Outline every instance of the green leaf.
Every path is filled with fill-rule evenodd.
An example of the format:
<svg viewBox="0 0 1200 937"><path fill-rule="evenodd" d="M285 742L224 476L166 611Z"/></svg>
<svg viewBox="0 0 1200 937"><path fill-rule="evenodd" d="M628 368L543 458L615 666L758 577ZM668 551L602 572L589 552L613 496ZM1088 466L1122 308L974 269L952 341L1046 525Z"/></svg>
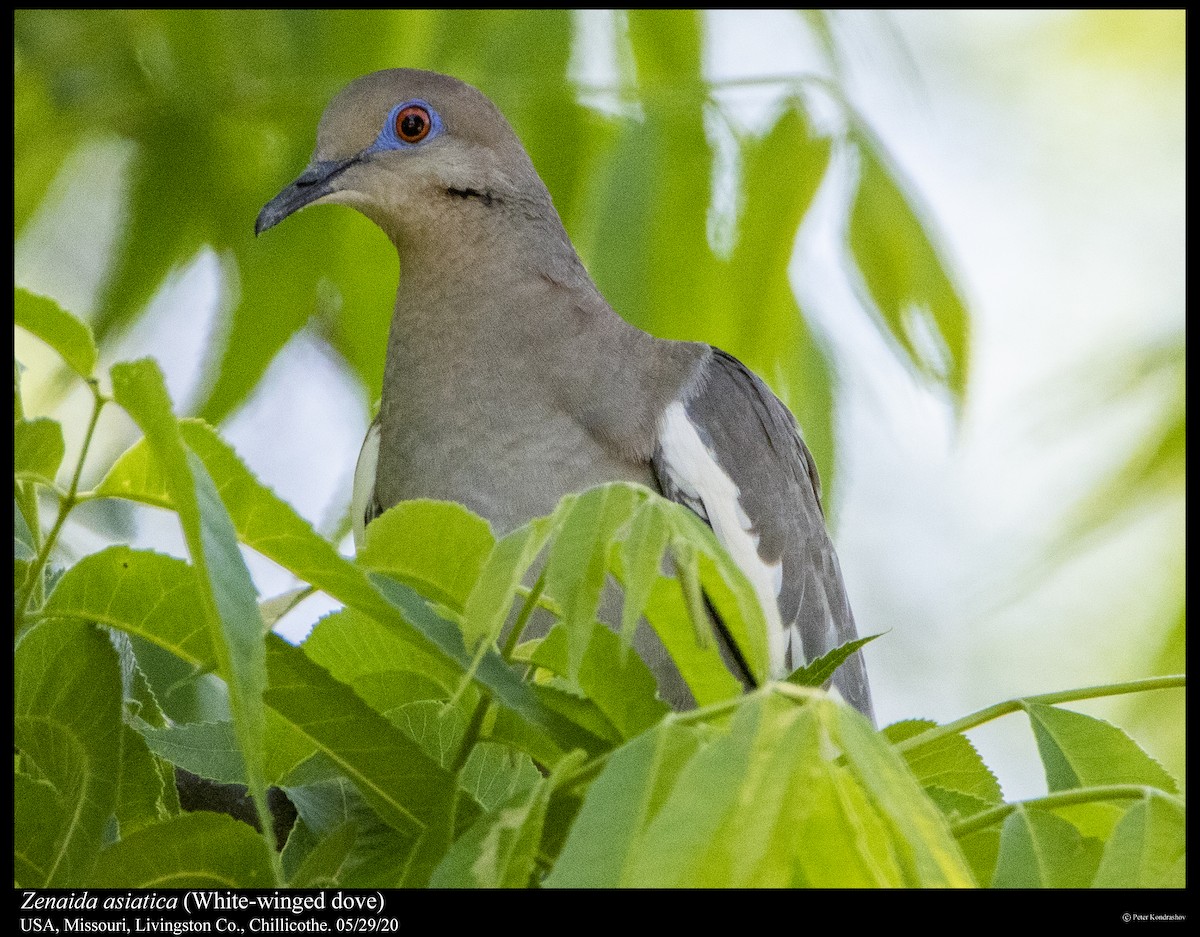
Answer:
<svg viewBox="0 0 1200 937"><path fill-rule="evenodd" d="M463 640L468 648L476 648L481 644L490 645L499 637L518 589L534 561L569 511L575 497L568 495L551 515L534 519L498 540L485 562L464 606L462 625Z"/></svg>
<svg viewBox="0 0 1200 937"><path fill-rule="evenodd" d="M267 704L305 735L352 780L383 820L402 832L417 834L443 809L454 789L454 778L405 735L365 704L347 685L340 683L295 648L276 638L268 643L270 681L266 694Z"/></svg>
<svg viewBox="0 0 1200 937"><path fill-rule="evenodd" d="M97 358L97 352L91 329L84 323L63 309L51 299L34 294L22 288L15 288L14 293L14 319L16 323L51 346L78 375L85 379L92 378Z"/></svg>
<svg viewBox="0 0 1200 937"><path fill-rule="evenodd" d="M928 232L929 224L913 208L913 199L886 164L883 153L868 132L860 127L854 138L858 144L860 175L849 224L849 245L869 293L890 335L897 341L917 370L945 385L960 401L966 389L969 356L968 319L965 306Z"/></svg>
<svg viewBox="0 0 1200 937"><path fill-rule="evenodd" d="M248 785L268 835L270 828L263 775L265 717L262 700L266 674L262 619L258 612L256 592L238 547L236 533L216 487L203 462L185 447L161 374L155 362L148 359L112 367L114 399L137 421L163 470L166 488L178 513L199 586L198 613L209 635L217 661L217 671L229 687L231 712L246 766Z"/></svg>
<svg viewBox="0 0 1200 937"><path fill-rule="evenodd" d="M590 638L578 669L578 684L589 699L595 703L611 724L619 730L623 738L630 738L651 727L670 711L670 707L655 695L657 685L653 674L637 655L623 655L619 637L604 625L592 623ZM535 650L531 659L533 663L565 676L569 669L567 635L562 625L556 625Z"/></svg>
<svg viewBox="0 0 1200 937"><path fill-rule="evenodd" d="M1046 811L1019 805L1006 819L1001 829L999 854L992 886L998 888L1073 888L1088 887L1095 873L1100 856L1100 845L1098 841L1083 838L1072 824Z"/></svg>
<svg viewBox="0 0 1200 937"><path fill-rule="evenodd" d="M963 816L967 816L1002 802L1003 797L999 782L967 738L959 733L936 739L929 743L905 750L904 756L909 768L923 787L969 797L969 801L957 803L957 809L930 792L939 805ZM888 740L894 744L916 736L937 725L929 720L906 720L889 726L883 731Z"/></svg>
<svg viewBox="0 0 1200 937"><path fill-rule="evenodd" d="M183 420L177 425L188 447L202 459L223 498L240 541L348 605L393 621L396 616L367 583L363 571L342 556L285 502L254 477L231 447L209 426L197 420ZM124 498L171 509L177 506L160 461L143 440L124 453L96 489L98 495Z"/></svg>
<svg viewBox="0 0 1200 937"><path fill-rule="evenodd" d="M303 648L308 657L326 669L338 680L349 685L376 711L385 715L411 702L424 699L442 700L451 697L461 675L461 668L438 653L431 652L426 645L407 640L398 631L352 609L343 609L322 619L305 640ZM472 705L474 698L468 697L463 701Z"/></svg>
<svg viewBox="0 0 1200 937"><path fill-rule="evenodd" d="M824 703L821 712L830 706L837 717L837 741L844 750L848 768L865 791L874 807L882 814L895 841L898 858L908 882L956 887L972 883L956 844L939 812L920 792L906 764L857 711L846 706Z"/></svg>
<svg viewBox="0 0 1200 937"><path fill-rule="evenodd" d="M474 797L486 811L493 811L520 788L531 787L541 778L541 774L529 756L506 745L481 740L473 747L459 775L459 785Z"/></svg>
<svg viewBox="0 0 1200 937"><path fill-rule="evenodd" d="M289 875L288 885L293 888L330 888L346 884L343 878L348 874L351 855L358 838L358 826L352 822L347 822L315 842L294 871ZM285 852L285 870L287 865Z"/></svg>
<svg viewBox="0 0 1200 937"><path fill-rule="evenodd" d="M467 652L460 629L437 615L409 587L377 574L372 574L372 582L381 594L400 611L408 622L452 660L456 660L465 669L473 667L474 678L498 704L508 709L525 724L524 732L544 736L544 742L534 744L541 749L548 740L564 751L579 747L590 753L604 751L608 747L596 734L546 706L534 689L521 680L509 665L497 654L484 646L476 661Z"/></svg>
<svg viewBox="0 0 1200 937"><path fill-rule="evenodd" d="M400 728L432 759L445 768L450 769L463 738L468 718L458 705L447 705L444 701L420 700L405 704L396 712L392 721Z"/></svg>
<svg viewBox="0 0 1200 937"><path fill-rule="evenodd" d="M141 734L150 750L164 759L201 777L223 783L246 783L244 759L238 747L236 733L231 722L188 724L159 729L148 727L141 729Z"/></svg>
<svg viewBox="0 0 1200 937"><path fill-rule="evenodd" d="M545 593L557 601L562 611L562 623L567 638L568 678L576 679L600 604L608 566L608 556L614 535L629 519L636 504L645 498L643 491L630 485L610 484L591 489L579 495L566 511L547 556L545 571Z"/></svg>
<svg viewBox="0 0 1200 937"><path fill-rule="evenodd" d="M952 823L984 812L996 804L969 794L932 785L924 785L923 789L932 802L937 806L947 820ZM999 820L994 827L998 834Z"/></svg>
<svg viewBox="0 0 1200 937"><path fill-rule="evenodd" d="M48 418L40 418L32 420L19 420L14 423L14 474L19 479L27 479L53 486L64 455L65 449L61 425L55 420Z"/></svg>
<svg viewBox="0 0 1200 937"><path fill-rule="evenodd" d="M663 577L662 559L670 538L670 525L665 515L664 499L648 498L642 503L631 521L629 530L620 545L620 574L624 592L621 626L621 647L624 657L632 646L633 638L644 609L649 603L655 581Z"/></svg>
<svg viewBox="0 0 1200 937"><path fill-rule="evenodd" d="M126 724L122 728L120 784L115 811L121 837L126 837L146 827L167 819L179 811L173 771L151 753L144 740L133 727Z"/></svg>
<svg viewBox="0 0 1200 937"><path fill-rule="evenodd" d="M606 742L609 747L618 744L622 741L622 735L595 702L561 680L557 680L549 683L534 683L531 688L538 700L550 710L563 716Z"/></svg>
<svg viewBox="0 0 1200 937"><path fill-rule="evenodd" d="M105 850L89 885L98 888L267 888L274 882L271 856L267 846L259 834L246 824L222 814L197 812L185 813L159 824L147 827L127 837Z"/></svg>
<svg viewBox="0 0 1200 937"><path fill-rule="evenodd" d="M666 338L697 338L704 335L707 325L724 314L708 289L715 264L707 240L707 207L711 190L712 156L703 121L707 90L701 71L703 24L698 11L638 11L628 13L628 30L644 121L620 121L605 157L592 169L586 214L591 230L577 226L572 233L600 290L622 316L650 333Z"/></svg>
<svg viewBox="0 0 1200 937"><path fill-rule="evenodd" d="M259 602L259 611L265 630L270 631L278 624L281 619L312 594L311 587L301 586Z"/></svg>
<svg viewBox="0 0 1200 937"><path fill-rule="evenodd" d="M1178 799L1150 791L1146 797L1130 806L1114 830L1106 845L1092 885L1097 888L1184 888L1186 883L1186 825L1183 805Z"/></svg>
<svg viewBox="0 0 1200 937"><path fill-rule="evenodd" d="M224 682L213 673L200 670L168 650L137 635L130 635L130 642L136 652L139 665L145 675L164 716L177 723L226 721L231 718L228 700L228 691Z"/></svg>
<svg viewBox="0 0 1200 937"><path fill-rule="evenodd" d="M526 887L530 885L549 801L557 781L567 772L577 768L583 761L583 752L577 752L578 757L564 759L549 778L538 778L531 786L518 788L496 809L481 816L451 847L432 875L429 886L437 888L461 887L465 888Z"/></svg>
<svg viewBox="0 0 1200 937"><path fill-rule="evenodd" d="M1075 826L1083 836L1107 842L1116 826L1128 809L1129 802L1124 799L1114 801L1094 801L1055 807L1051 807L1051 812Z"/></svg>
<svg viewBox="0 0 1200 937"><path fill-rule="evenodd" d="M101 623L143 638L169 651L198 670L216 668L216 656L201 614L199 589L194 569L182 560L150 551L134 550L126 546L113 546L82 559L63 574L47 601L44 611L54 616Z"/></svg>
<svg viewBox="0 0 1200 937"><path fill-rule="evenodd" d="M367 569L388 574L411 586L421 593L456 610L461 611L495 542L488 523L457 503L425 500L402 502L386 511L366 528L365 544L358 554L358 564Z"/></svg>
<svg viewBox="0 0 1200 937"><path fill-rule="evenodd" d="M736 704L732 718L706 741L698 727L681 727L673 717L614 752L586 794L581 810L546 884L573 887L816 886L970 884L972 878L936 809L927 801L892 750L853 713L819 694L792 699L773 689L750 694Z"/></svg>
<svg viewBox="0 0 1200 937"><path fill-rule="evenodd" d="M471 664L458 627L433 613L424 602L406 586L373 572L369 581L362 570L342 557L287 505L253 477L230 448L209 427L197 421L183 421L178 425L190 448L201 456L229 505L240 540L350 606L378 620L406 640L415 638L422 650L439 655L461 675ZM175 504L157 460L143 443L138 443L123 455L98 488L99 493L169 507ZM494 654L486 657L475 676L504 706L513 706L523 719L548 719L563 736L579 742L587 739L540 705L516 675ZM595 751L598 741L593 738L584 746Z"/></svg>
<svg viewBox="0 0 1200 937"><path fill-rule="evenodd" d="M881 636L877 634L849 641L837 647L806 665L799 667L787 677L787 681L799 686L822 687L833 675L841 664L855 652L866 644Z"/></svg>
<svg viewBox="0 0 1200 937"><path fill-rule="evenodd" d="M298 807L300 815L283 854L284 865L294 880L299 880L302 868L309 867L309 860L323 864L321 855L340 848L340 843L353 832L353 844L336 869L337 884L348 887L368 888L393 887L400 881L413 849L413 838L402 834L379 819L348 780L337 781L288 790L289 797ZM318 830L309 828L314 818L325 825Z"/></svg>
<svg viewBox="0 0 1200 937"><path fill-rule="evenodd" d="M608 758L602 771L589 787L581 809L554 867L544 883L546 887L577 888L597 888L650 884L631 880L631 867L636 860L645 829L657 813L679 774L701 744L702 736L696 729L669 719L617 749Z"/></svg>
<svg viewBox="0 0 1200 937"><path fill-rule="evenodd" d="M696 558L695 568L699 584L714 607L725 629L735 642L755 681L759 686L771 678L766 619L757 594L745 574L720 544L710 527L690 510L681 505L672 504L673 524L671 549L678 568L685 569L688 564L687 557L694 551ZM709 620L705 611L704 620Z"/></svg>
<svg viewBox="0 0 1200 937"><path fill-rule="evenodd" d="M212 723L194 723L158 728L142 725L139 730L151 750L171 763L205 779L226 784L246 784L245 764L231 722L225 721ZM290 722L269 708L266 714L266 754L264 776L267 784L278 784L316 751L314 744Z"/></svg>
<svg viewBox="0 0 1200 937"><path fill-rule="evenodd" d="M88 624L49 620L36 625L23 634L16 648L14 666L14 744L29 775L36 771L36 784L22 782L21 795L28 814L17 813L14 842L22 846L26 887L65 887L89 884L109 817L116 807L122 759L121 678L116 654L105 633Z"/></svg>
<svg viewBox="0 0 1200 937"><path fill-rule="evenodd" d="M1066 709L1028 702L1024 707L1028 713L1046 773L1048 787L1051 792L1075 788L1117 784L1144 784L1173 794L1177 791L1176 781L1120 729L1102 720Z"/></svg>
<svg viewBox="0 0 1200 937"><path fill-rule="evenodd" d="M13 518L14 522L14 559L18 561L28 561L34 559L37 554L31 529L31 524L36 524L36 517L32 517L27 521L19 499L15 498ZM23 582L25 576L21 575L14 578L14 582L19 583Z"/></svg>
<svg viewBox="0 0 1200 937"><path fill-rule="evenodd" d="M75 812L72 805L64 800L49 781L35 779L17 770L14 775L14 885L18 887L40 887L50 879L51 873L60 862L64 845L70 841Z"/></svg>
<svg viewBox="0 0 1200 937"><path fill-rule="evenodd" d="M958 844L974 875L976 885L986 885L993 880L999 855L1001 836L1001 824L998 823L958 839Z"/></svg>
<svg viewBox="0 0 1200 937"><path fill-rule="evenodd" d="M664 579L654 582L644 614L662 641L699 706L703 706L735 697L743 692L743 687L724 664L714 638L701 644L697 636L680 583L676 578Z"/></svg>

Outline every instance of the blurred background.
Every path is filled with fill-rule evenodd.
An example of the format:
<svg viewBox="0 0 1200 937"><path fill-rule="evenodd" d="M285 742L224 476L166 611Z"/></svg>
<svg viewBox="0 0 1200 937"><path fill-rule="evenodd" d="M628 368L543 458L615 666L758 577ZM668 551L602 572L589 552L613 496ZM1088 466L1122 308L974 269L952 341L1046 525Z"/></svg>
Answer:
<svg viewBox="0 0 1200 937"><path fill-rule="evenodd" d="M312 208L255 241L256 212L307 163L324 105L351 78L385 66L433 67L472 82L497 102L527 145L586 264L618 312L655 335L718 343L757 370L795 411L822 470L827 507L861 633L887 632L866 650L880 724L916 716L944 721L1016 696L1184 671L1184 467L1185 19L1183 11L956 12L738 12L486 11L325 12L19 11L15 19L15 281L85 318L97 334L103 365L152 354L162 365L178 412L214 422L254 472L347 552L349 480L379 387L398 264L384 236L348 208ZM185 553L172 515L99 501L82 507L63 540L64 562L116 541ZM1183 781L1184 693L1162 691L1080 704L1083 710L1117 722ZM46 347L17 330L25 411L63 421L71 468L91 402ZM971 734L1011 800L1046 788L1024 717L1012 715ZM138 433L112 406L103 415L82 482L91 487ZM292 587L290 576L256 555L247 556L264 598ZM331 603L314 596L280 625L299 638Z"/></svg>

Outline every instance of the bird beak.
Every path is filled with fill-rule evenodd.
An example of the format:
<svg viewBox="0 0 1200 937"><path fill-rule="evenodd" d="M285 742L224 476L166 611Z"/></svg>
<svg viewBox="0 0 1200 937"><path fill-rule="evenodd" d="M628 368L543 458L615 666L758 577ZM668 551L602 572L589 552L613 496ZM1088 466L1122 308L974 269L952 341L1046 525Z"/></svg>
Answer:
<svg viewBox="0 0 1200 937"><path fill-rule="evenodd" d="M360 161L361 154L343 160L313 161L296 180L285 188L262 209L257 218L255 225L256 236L276 225L290 215L320 198L337 190L337 177L349 167Z"/></svg>

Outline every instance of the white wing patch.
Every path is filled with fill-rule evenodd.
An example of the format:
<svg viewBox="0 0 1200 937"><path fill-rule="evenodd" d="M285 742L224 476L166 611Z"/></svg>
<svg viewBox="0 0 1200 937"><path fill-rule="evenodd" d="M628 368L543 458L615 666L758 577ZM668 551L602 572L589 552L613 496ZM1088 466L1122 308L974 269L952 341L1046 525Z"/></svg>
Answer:
<svg viewBox="0 0 1200 937"><path fill-rule="evenodd" d="M365 538L366 513L374 498L375 485L380 445L380 427L377 419L369 427L356 464L353 483L351 506L353 536L356 549L361 549Z"/></svg>
<svg viewBox="0 0 1200 937"><path fill-rule="evenodd" d="M700 437L683 404L677 401L666 408L661 419L659 440L663 463L672 482L688 502L699 502L717 538L750 581L762 607L767 624L771 675L777 679L787 674L788 639L780 618L777 597L782 586L782 563L766 564L758 553L759 535L751 533L752 524L740 502L740 489L723 469Z"/></svg>

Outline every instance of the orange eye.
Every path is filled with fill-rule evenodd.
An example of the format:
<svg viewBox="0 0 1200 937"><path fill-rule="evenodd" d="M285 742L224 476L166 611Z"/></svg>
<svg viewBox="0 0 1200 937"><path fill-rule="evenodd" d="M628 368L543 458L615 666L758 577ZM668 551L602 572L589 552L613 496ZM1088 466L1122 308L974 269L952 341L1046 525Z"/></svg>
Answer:
<svg viewBox="0 0 1200 937"><path fill-rule="evenodd" d="M432 121L429 113L423 106L413 104L400 110L396 115L394 124L397 137L406 143L414 144L425 138L429 133L432 126Z"/></svg>

